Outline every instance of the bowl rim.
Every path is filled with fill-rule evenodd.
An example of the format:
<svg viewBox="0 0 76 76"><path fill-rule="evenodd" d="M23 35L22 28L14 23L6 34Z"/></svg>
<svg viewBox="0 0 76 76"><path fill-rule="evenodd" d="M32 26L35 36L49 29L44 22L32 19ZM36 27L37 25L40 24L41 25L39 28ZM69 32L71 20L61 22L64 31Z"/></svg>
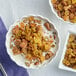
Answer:
<svg viewBox="0 0 76 76"><path fill-rule="evenodd" d="M19 18L16 20L15 21L12 25L10 25L9 29L6 35L6 42L5 40L6 51L13 62L15 62L17 65L26 69L39 69L46 66L46 65L42 65L41 67L34 68L36 67L31 68L33 67L27 67L25 64L25 66L18 64L15 60L10 54L8 51L10 49L6 48L8 47L7 42L7 40L9 32L10 31L12 26L20 20L25 17L34 16L35 17L39 17L43 19L48 21L48 22L52 24L53 27L57 34L58 40L58 41L57 45L58 43L57 47L58 45L56 52L54 56L51 60L51 62L50 60L47 64L46 62L47 66L49 64L54 60L58 53L59 47L60 46L59 39L60 41L59 37L60 39L58 32L57 28L56 28L54 23L47 18L40 15L28 14L30 15L25 15L20 18Z"/></svg>
<svg viewBox="0 0 76 76"><path fill-rule="evenodd" d="M75 25L76 23L73 23L69 21L64 21L64 19L58 16L58 15L53 6L52 1L53 0L49 0L49 4L53 13L54 13L57 18L65 23L72 24L70 25Z"/></svg>

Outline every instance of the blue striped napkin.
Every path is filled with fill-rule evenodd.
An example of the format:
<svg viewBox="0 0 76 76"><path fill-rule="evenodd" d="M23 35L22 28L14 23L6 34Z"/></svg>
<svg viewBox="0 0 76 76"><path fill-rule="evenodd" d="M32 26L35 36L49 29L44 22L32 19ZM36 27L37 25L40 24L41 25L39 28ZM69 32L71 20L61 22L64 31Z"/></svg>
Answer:
<svg viewBox="0 0 76 76"><path fill-rule="evenodd" d="M5 38L7 31L3 22L1 18L0 19L0 62L3 66L7 74L7 76L29 76L26 69L23 68L18 66L11 60L6 51L5 42ZM1 73L0 71L0 76L2 76Z"/></svg>

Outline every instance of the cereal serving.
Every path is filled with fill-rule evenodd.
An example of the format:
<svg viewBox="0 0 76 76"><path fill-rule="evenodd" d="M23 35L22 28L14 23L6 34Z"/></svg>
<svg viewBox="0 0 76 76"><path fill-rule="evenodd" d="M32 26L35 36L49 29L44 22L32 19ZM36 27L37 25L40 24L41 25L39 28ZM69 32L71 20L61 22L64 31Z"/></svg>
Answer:
<svg viewBox="0 0 76 76"><path fill-rule="evenodd" d="M76 35L72 34L70 34L67 46L66 52L64 57L63 62L64 65L74 69L76 69Z"/></svg>
<svg viewBox="0 0 76 76"><path fill-rule="evenodd" d="M43 17L37 16L27 16L29 17L24 17L11 26L12 28L10 29L8 34L7 35L6 39L7 43L6 41L7 44L5 45L8 45L7 48L10 48L6 51L11 54L12 55L10 55L13 60L18 64L24 67L29 68L38 68L46 64L52 60L52 59L55 55L58 48L58 36L56 31L51 23L47 20L42 18ZM8 44L9 42L9 46Z"/></svg>
<svg viewBox="0 0 76 76"><path fill-rule="evenodd" d="M73 23L76 23L76 0L52 0L53 6L56 10L58 15L62 18L65 20L63 21L69 21Z"/></svg>

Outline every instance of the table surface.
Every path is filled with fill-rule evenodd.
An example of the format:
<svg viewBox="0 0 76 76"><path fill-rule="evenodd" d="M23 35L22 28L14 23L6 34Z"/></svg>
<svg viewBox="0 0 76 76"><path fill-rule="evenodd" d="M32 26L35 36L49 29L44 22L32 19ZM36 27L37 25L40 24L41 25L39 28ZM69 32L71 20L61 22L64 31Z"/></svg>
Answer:
<svg viewBox="0 0 76 76"><path fill-rule="evenodd" d="M76 76L76 73L62 70L58 68L61 57L63 51L64 45L68 31L71 30L69 31L76 31L75 29L76 27L76 25L65 23L57 18L53 13L51 10L49 3L49 0L0 0L0 15L2 18L5 24L7 29L8 29L11 24L17 19L25 15L33 14L37 15L41 15L48 18L50 20L54 23L59 35L60 41L60 45L57 56L56 56L52 62L48 65L47 66L40 69L33 69L35 70L31 69L28 69L29 75L32 76Z"/></svg>

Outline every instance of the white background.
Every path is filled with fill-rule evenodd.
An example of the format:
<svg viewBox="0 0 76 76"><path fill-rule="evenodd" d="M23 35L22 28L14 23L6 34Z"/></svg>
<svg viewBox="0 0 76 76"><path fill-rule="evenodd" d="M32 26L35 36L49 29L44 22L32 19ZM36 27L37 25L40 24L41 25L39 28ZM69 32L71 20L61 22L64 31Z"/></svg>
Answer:
<svg viewBox="0 0 76 76"><path fill-rule="evenodd" d="M55 24L55 26L57 29L59 35L60 41L60 48L59 48L57 56L55 57L51 64L50 64L45 67L38 70L34 70L30 69L28 71L30 76L76 76L76 73L62 70L58 68L61 56L63 51L64 45L68 31L69 30L75 31L76 25L69 24L62 22L64 21L58 20L58 19L52 12L50 7L49 2L48 0L0 0L0 15L2 18L5 24L7 29L9 28L9 27L16 19L21 17L25 15L33 14L37 15L41 15L48 18L50 20Z"/></svg>

